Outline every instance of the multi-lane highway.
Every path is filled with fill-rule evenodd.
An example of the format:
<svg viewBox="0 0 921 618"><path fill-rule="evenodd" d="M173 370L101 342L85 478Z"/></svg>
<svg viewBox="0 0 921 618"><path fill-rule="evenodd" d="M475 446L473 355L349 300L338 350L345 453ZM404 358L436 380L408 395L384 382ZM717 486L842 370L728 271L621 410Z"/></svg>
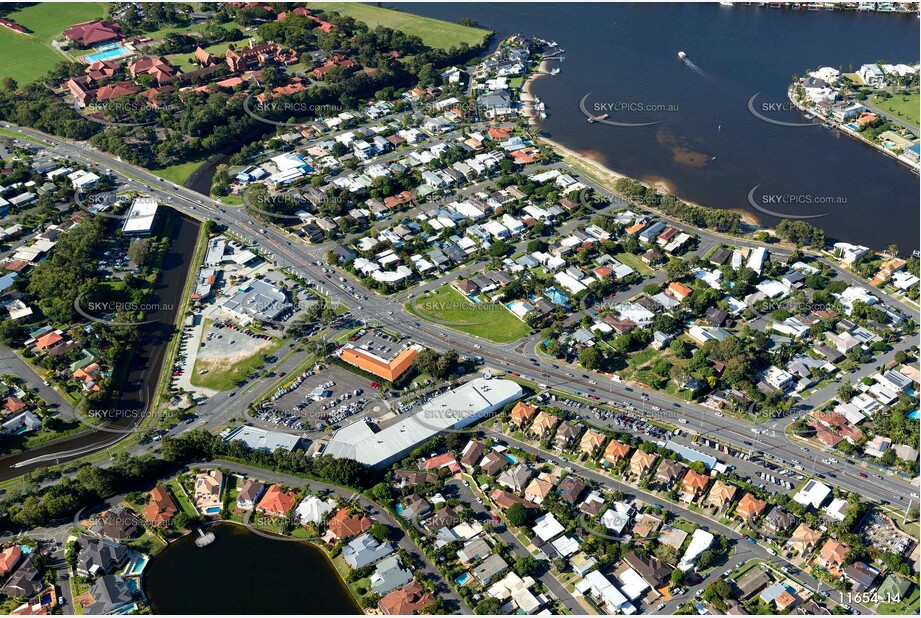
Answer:
<svg viewBox="0 0 921 618"><path fill-rule="evenodd" d="M21 127L22 134L42 142L57 154L87 165L99 165L109 169L130 187L148 194L190 216L203 220L212 220L226 227L228 231L260 248L263 253L302 279L315 282L331 300L349 306L358 317L408 336L418 343L440 350L453 348L462 354L483 357L491 368L517 373L565 392L591 390L603 401L625 402L653 413L652 406L681 414L687 422L682 428L710 436L743 450L761 450L789 460L800 459L818 474L836 473L835 484L873 500L892 501L895 496L907 496L916 490L912 483L899 477L862 478L854 465L832 466L820 462L827 456L823 450L793 442L783 428L796 418L770 421L756 428L747 421L729 416L717 417L711 409L696 404L680 401L662 393L649 391L645 401L638 389L600 375L589 376L588 372L542 359L531 362L537 343L535 336L514 344L496 345L460 332L448 331L441 325L422 322L405 311L404 304L411 294L419 294L418 289L387 297L365 289L345 271L327 266L322 257L334 244L307 245L294 236L271 225L255 223L243 208L229 206L185 188L176 186L153 174L81 143L74 143ZM866 283L834 264L828 263L849 283L869 288ZM713 243L725 240L710 233L692 230L701 237L701 242ZM887 302L910 315L917 313L897 300L886 298ZM880 363L878 358L851 379L870 372ZM757 243L732 238L734 244L753 245ZM817 404L822 402L814 396L803 403ZM896 349L905 348L911 343L903 340ZM594 379L599 384L588 387L588 379ZM823 397L832 385L819 392ZM431 288L434 284L428 282L422 288ZM222 408L237 408L229 403ZM672 222L679 227L687 229L683 224ZM874 287L873 294L882 295Z"/></svg>

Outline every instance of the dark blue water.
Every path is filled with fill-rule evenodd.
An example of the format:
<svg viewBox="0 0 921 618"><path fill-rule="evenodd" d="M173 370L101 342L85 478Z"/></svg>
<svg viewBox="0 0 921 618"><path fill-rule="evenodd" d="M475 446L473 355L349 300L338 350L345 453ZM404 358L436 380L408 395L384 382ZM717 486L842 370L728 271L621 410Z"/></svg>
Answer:
<svg viewBox="0 0 921 618"><path fill-rule="evenodd" d="M913 16L780 10L739 5L727 8L718 4L595 4L411 3L398 5L401 10L453 21L469 16L501 35L515 32L556 41L565 51L560 75L537 79L532 91L547 104L549 117L540 123L543 133L565 146L589 155L616 171L663 186L687 200L714 207L744 211L769 227L779 220L754 210L748 203L749 190L760 184L756 194L800 195L814 202L772 209L796 215L832 213L809 221L825 229L829 237L882 248L896 242L904 252L919 248L919 180L906 167L836 131L819 127L786 128L759 121L748 110L748 100L758 92L757 105L783 103L792 75L825 65L848 72L867 62L917 63L919 20ZM587 123L578 102L590 92L588 104L613 103L666 107L676 111L611 112L611 119L624 122L660 122L654 126L623 128ZM796 111L781 111L769 115L782 121L805 122ZM678 59L677 51L685 51L698 71ZM817 207L819 198L835 203Z"/></svg>

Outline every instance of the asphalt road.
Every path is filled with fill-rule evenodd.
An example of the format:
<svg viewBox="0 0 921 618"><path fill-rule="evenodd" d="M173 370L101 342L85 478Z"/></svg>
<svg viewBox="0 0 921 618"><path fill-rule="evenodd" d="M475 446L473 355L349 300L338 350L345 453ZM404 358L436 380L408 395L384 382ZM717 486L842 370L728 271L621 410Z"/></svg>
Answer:
<svg viewBox="0 0 921 618"><path fill-rule="evenodd" d="M587 378L574 377L588 374L574 367L555 369L545 361L536 367L528 362L526 356L536 342L531 338L525 343L496 345L459 332L446 333L442 326L418 321L405 311L401 301L413 291L389 297L366 291L345 270L329 268L323 257L333 242L307 246L293 236L272 226L262 227L251 221L243 209L226 206L190 190L172 185L145 170L128 164L84 144L71 143L30 129L21 129L23 134L52 144L56 152L88 165L99 163L128 179L129 185L145 192L193 217L213 220L228 227L229 231L258 246L279 264L304 279L317 282L332 301L343 303L368 321L410 336L416 342L441 350L453 348L462 354L483 356L491 367L517 372L525 376L540 375L540 380L562 390L586 390ZM730 417L715 418L711 410L695 404L680 403L689 429L716 437L739 448L744 448L744 441L756 442L758 448L788 459L820 459L825 453L809 445L807 455L782 432L752 434L750 422ZM908 496L915 486L901 478L864 479L848 471L836 478L836 484L872 500L891 500L894 495ZM601 378L594 392L603 400L626 401L639 405L643 400L629 387ZM824 260L847 282L869 290L909 315L917 316L917 312L894 299L889 298L834 263ZM673 226L696 233L703 242L721 242L728 239L706 231L694 230L682 223L669 221ZM678 401L658 392L649 392L649 405L670 406ZM731 238L731 243L741 246L760 246L757 242ZM836 469L819 462L815 471L826 474ZM771 252L778 255L784 252L772 247ZM589 179L581 178L582 183L594 185ZM593 187L606 195L611 195L597 187ZM348 288L353 286L357 292L353 294ZM333 273L324 273L322 268L327 268Z"/></svg>

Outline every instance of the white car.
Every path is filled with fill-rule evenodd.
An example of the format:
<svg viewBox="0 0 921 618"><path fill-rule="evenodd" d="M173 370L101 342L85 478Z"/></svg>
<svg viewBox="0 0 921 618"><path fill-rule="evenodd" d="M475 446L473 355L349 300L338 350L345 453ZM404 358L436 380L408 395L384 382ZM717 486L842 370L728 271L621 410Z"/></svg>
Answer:
<svg viewBox="0 0 921 618"><path fill-rule="evenodd" d="M720 412L715 412L715 416L723 418L721 417L725 416Z"/></svg>
<svg viewBox="0 0 921 618"><path fill-rule="evenodd" d="M689 423L688 422L686 419L682 418L678 419L680 423L685 424Z"/></svg>
<svg viewBox="0 0 921 618"><path fill-rule="evenodd" d="M761 431L759 429L755 428L751 428L750 431L755 434L758 435L760 435Z"/></svg>

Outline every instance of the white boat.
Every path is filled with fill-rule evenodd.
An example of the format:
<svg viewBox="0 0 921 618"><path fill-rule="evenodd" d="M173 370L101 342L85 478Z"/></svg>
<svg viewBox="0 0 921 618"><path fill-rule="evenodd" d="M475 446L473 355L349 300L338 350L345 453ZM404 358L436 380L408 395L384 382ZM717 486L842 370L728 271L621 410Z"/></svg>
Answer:
<svg viewBox="0 0 921 618"><path fill-rule="evenodd" d="M725 6L733 6L734 4L734 2L726 1L722 1L721 0L720 5Z"/></svg>
<svg viewBox="0 0 921 618"><path fill-rule="evenodd" d="M560 73L560 69L558 68L556 68L550 71L550 75L556 75Z"/></svg>
<svg viewBox="0 0 921 618"><path fill-rule="evenodd" d="M687 57L686 53L682 51L679 51L678 53L678 57L683 60L685 60Z"/></svg>

